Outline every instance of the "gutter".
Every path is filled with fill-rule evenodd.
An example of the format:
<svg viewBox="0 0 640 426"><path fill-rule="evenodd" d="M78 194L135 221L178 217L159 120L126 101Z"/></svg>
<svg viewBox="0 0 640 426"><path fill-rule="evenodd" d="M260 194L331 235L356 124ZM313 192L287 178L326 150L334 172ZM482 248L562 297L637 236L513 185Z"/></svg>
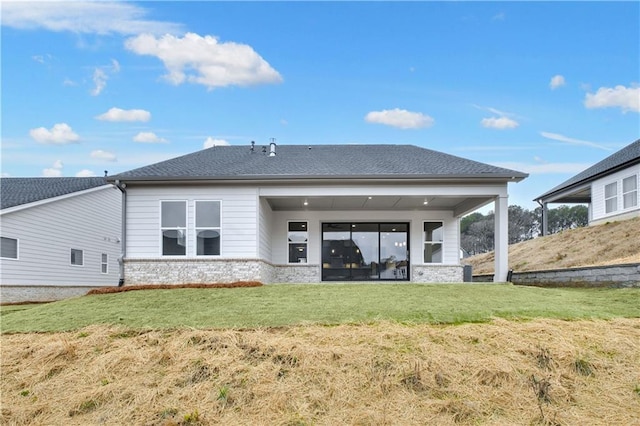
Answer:
<svg viewBox="0 0 640 426"><path fill-rule="evenodd" d="M119 267L119 278L118 287L122 287L125 283L124 268L124 260L126 256L126 202L127 200L126 185L123 181L121 184L120 180L115 180L114 185L122 192L121 215L121 254L118 259Z"/></svg>

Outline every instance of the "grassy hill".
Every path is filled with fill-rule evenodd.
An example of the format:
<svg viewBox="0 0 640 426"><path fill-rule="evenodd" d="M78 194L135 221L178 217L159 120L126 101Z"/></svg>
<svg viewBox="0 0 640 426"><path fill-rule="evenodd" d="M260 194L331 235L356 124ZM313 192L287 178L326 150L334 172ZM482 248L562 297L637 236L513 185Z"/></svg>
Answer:
<svg viewBox="0 0 640 426"><path fill-rule="evenodd" d="M509 268L516 272L586 266L596 266L629 263L640 263L640 218L635 218L630 220L610 222L600 225L587 227L564 231L559 233L526 241L509 246ZM490 252L465 259L465 263L472 265L474 274L494 273L494 253Z"/></svg>

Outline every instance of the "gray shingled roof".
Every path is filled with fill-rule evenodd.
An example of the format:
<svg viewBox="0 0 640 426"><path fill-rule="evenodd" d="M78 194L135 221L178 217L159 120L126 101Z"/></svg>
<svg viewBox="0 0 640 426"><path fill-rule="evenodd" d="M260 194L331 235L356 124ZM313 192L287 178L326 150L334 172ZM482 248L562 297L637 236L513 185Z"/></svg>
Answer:
<svg viewBox="0 0 640 426"><path fill-rule="evenodd" d="M550 196L566 190L595 180L603 176L614 172L621 169L640 162L640 138L629 145L564 182L534 199L534 201L542 200Z"/></svg>
<svg viewBox="0 0 640 426"><path fill-rule="evenodd" d="M222 180L255 179L267 180L312 178L316 179L399 178L496 178L520 181L529 175L524 173L497 167L439 152L410 145L277 145L276 156L269 156L269 146L266 153L262 152L263 147L256 145L253 154L247 146L226 146L214 147L109 177L109 181L180 180Z"/></svg>
<svg viewBox="0 0 640 426"><path fill-rule="evenodd" d="M45 178L0 178L0 208L4 209L76 192L89 189L107 184L104 177L50 177Z"/></svg>

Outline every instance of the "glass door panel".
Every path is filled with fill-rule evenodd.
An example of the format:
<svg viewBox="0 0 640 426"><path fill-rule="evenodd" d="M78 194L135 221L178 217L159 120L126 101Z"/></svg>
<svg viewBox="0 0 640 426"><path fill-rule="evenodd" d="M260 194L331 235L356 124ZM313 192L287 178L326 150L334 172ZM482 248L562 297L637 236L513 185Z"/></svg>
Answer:
<svg viewBox="0 0 640 426"><path fill-rule="evenodd" d="M387 280L404 280L408 279L408 224L380 224L380 261L381 265L380 272L380 278Z"/></svg>
<svg viewBox="0 0 640 426"><path fill-rule="evenodd" d="M379 239L378 224L351 224L352 230L351 236L354 246L354 250L351 268L352 279L357 280L379 279L378 269L379 263Z"/></svg>
<svg viewBox="0 0 640 426"><path fill-rule="evenodd" d="M341 223L339 224L323 224L323 245L322 252L323 266L322 270L323 280L350 280L351 252L352 248L350 230L350 224Z"/></svg>

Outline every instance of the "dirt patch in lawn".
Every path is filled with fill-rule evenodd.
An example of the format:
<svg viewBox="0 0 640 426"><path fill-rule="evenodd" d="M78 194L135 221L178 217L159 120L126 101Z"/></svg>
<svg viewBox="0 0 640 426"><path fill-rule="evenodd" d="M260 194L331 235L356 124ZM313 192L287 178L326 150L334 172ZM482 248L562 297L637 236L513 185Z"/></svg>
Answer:
<svg viewBox="0 0 640 426"><path fill-rule="evenodd" d="M509 246L509 268L517 272L563 268L610 265L630 263L640 263L640 217L629 220L610 222L600 225L574 229L547 236L534 239L515 244ZM464 263L472 265L474 274L486 274L494 272L494 253L490 252L465 259Z"/></svg>
<svg viewBox="0 0 640 426"><path fill-rule="evenodd" d="M597 425L640 424L640 319L618 319L607 321L579 321L539 320L527 322L496 320L492 323L444 326L379 323L365 325L305 326L271 329L142 331L96 326L69 333L1 335L1 424L29 425L78 424L185 425L189 424L322 425L522 424Z"/></svg>

